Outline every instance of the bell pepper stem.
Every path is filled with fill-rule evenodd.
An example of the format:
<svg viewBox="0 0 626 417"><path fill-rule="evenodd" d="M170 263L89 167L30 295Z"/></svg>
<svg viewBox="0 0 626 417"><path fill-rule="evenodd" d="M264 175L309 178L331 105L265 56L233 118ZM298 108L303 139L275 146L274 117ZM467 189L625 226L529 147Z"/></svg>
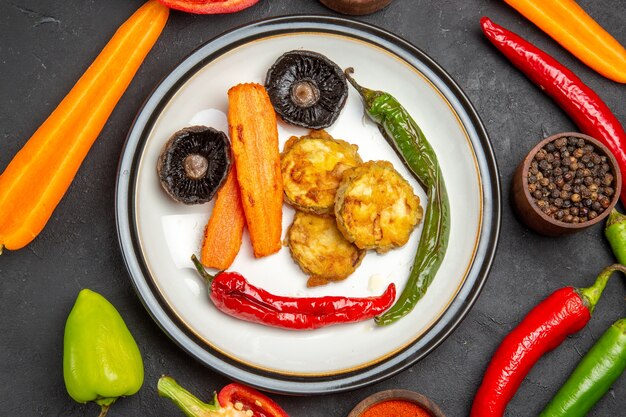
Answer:
<svg viewBox="0 0 626 417"><path fill-rule="evenodd" d="M215 394L213 403L204 403L188 391L182 387L172 378L168 376L163 376L158 380L157 388L159 396L170 399L189 417L208 417L217 416L221 407Z"/></svg>
<svg viewBox="0 0 626 417"><path fill-rule="evenodd" d="M191 259L194 265L201 277L205 280L207 284L210 284L211 282L215 277L215 276L210 274L206 271L204 267L198 259L195 254L192 254Z"/></svg>
<svg viewBox="0 0 626 417"><path fill-rule="evenodd" d="M590 287L579 289L579 293L585 302L590 312L592 314L596 306L609 279L613 272L619 271L626 275L626 267L620 264L614 264L603 269L597 277L595 283Z"/></svg>
<svg viewBox="0 0 626 417"><path fill-rule="evenodd" d="M110 404L103 404L101 407L101 411L98 417L104 417L107 415L108 411L110 408Z"/></svg>

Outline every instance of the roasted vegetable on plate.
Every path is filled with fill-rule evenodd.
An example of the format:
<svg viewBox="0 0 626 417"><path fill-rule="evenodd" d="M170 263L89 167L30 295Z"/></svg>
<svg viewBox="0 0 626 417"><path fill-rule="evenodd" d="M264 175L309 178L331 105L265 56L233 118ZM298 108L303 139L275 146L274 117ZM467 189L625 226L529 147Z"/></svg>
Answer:
<svg viewBox="0 0 626 417"><path fill-rule="evenodd" d="M240 274L233 272L220 272L213 276L208 273L193 254L192 260L199 274L205 281L209 288L209 296L214 304L220 311L237 318L270 326L293 330L309 330L336 324L356 322L370 319L388 309L395 299L395 284L390 284L381 296L356 298L337 296L315 297L289 297L272 294L260 288L253 286Z"/></svg>
<svg viewBox="0 0 626 417"><path fill-rule="evenodd" d="M229 104L228 113L229 131L245 217L255 257L262 257L278 252L281 246L283 187L278 146L278 136L276 116L264 87L258 84L249 83L236 85L228 91Z"/></svg>
<svg viewBox="0 0 626 417"><path fill-rule="evenodd" d="M287 239L290 252L293 259L305 273L310 275L307 283L308 287L323 285L329 282L343 280L353 273L360 264L366 252L347 240L338 229L335 218L331 216L319 215L312 213L296 212L292 223L288 230Z"/></svg>
<svg viewBox="0 0 626 417"><path fill-rule="evenodd" d="M415 195L411 186L394 168L389 161L370 161L346 171L337 191L335 207L335 214L339 229L348 241L352 242L361 249L375 249L378 253L383 253L395 247L404 245L408 240L412 231L421 220L423 216L423 211L419 198Z"/></svg>
<svg viewBox="0 0 626 417"><path fill-rule="evenodd" d="M281 158L281 168L284 185L285 201L296 209L321 214L333 214L336 192L346 169L360 165L362 160L358 153L358 147L343 140L334 138L324 131L313 131L307 135L300 137L292 137L285 143Z"/></svg>
<svg viewBox="0 0 626 417"><path fill-rule="evenodd" d="M275 110L285 122L293 125L316 129L320 129L328 127L336 121L346 101L348 93L348 86L342 70L333 62L323 55L316 52L301 50L287 52L279 57L267 73L265 85Z"/></svg>
<svg viewBox="0 0 626 417"><path fill-rule="evenodd" d="M388 325L408 314L425 294L443 261L447 248L450 229L450 208L443 175L434 151L420 128L403 106L389 93L372 90L360 86L351 75L354 69L350 68L346 70L347 78L363 99L366 114L376 123L387 141L398 153L409 170L427 191L428 203L425 214L423 228L413 265L405 287L396 303L384 314L376 318L376 322L381 325Z"/></svg>
<svg viewBox="0 0 626 417"><path fill-rule="evenodd" d="M226 134L210 127L200 126L191 126L174 133L164 146L157 162L157 172L163 188L174 200L187 204L201 204L212 200L215 194L225 180L230 168L231 160L230 144Z"/></svg>
<svg viewBox="0 0 626 417"><path fill-rule="evenodd" d="M204 266L223 270L229 267L237 256L242 242L242 238L245 225L245 216L241 200L241 195L236 175L236 169L233 164L222 188L218 192L204 235L201 250L201 261Z"/></svg>

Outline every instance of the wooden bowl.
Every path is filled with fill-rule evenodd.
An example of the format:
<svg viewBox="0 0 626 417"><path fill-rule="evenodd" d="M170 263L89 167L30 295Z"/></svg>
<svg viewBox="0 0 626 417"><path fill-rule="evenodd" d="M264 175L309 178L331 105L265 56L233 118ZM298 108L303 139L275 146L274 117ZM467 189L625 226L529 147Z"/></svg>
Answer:
<svg viewBox="0 0 626 417"><path fill-rule="evenodd" d="M373 13L387 6L393 0L320 0L321 3L332 10L347 15L364 15Z"/></svg>
<svg viewBox="0 0 626 417"><path fill-rule="evenodd" d="M609 214L619 199L622 181L620 170L615 158L608 148L597 140L587 135L573 132L563 132L551 136L539 142L527 155L517 168L512 181L512 197L514 209L519 218L531 229L540 234L548 236L560 236L574 233L603 221ZM608 162L614 175L615 191L610 204L602 213L595 218L582 223L566 223L552 218L539 209L534 203L534 199L528 189L528 173L531 162L538 151L547 144L561 137L574 137L581 138L590 143L597 149L598 153L602 153L608 157Z"/></svg>
<svg viewBox="0 0 626 417"><path fill-rule="evenodd" d="M375 393L367 397L354 407L347 417L359 417L367 410L376 404L387 401L394 400L405 400L417 404L430 414L433 417L445 417L445 415L437 405L427 397L421 394L412 391L399 389L392 389Z"/></svg>

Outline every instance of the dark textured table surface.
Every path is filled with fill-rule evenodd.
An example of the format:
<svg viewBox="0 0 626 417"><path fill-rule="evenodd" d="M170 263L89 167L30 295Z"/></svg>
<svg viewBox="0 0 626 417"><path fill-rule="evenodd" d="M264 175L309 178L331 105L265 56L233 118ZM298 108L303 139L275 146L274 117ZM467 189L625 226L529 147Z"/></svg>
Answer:
<svg viewBox="0 0 626 417"><path fill-rule="evenodd" d="M396 0L382 12L358 18L400 35L426 52L447 70L471 99L488 130L498 160L504 196L502 231L495 263L480 298L455 332L428 357L396 376L362 390L321 397L293 397L272 395L292 417L345 416L355 404L370 393L389 388L412 389L428 395L450 416L466 416L488 361L501 339L517 324L526 312L556 288L567 285L584 286L613 259L600 225L570 237L554 239L538 236L516 221L509 202L509 185L515 166L542 135L542 128L551 133L576 129L568 117L489 45L479 30L478 19L484 14L537 44L568 66L600 94L622 123L626 123L625 87L607 80L589 69L500 0ZM201 44L227 30L264 17L298 13L335 14L314 0L262 0L254 7L233 15L197 16L173 12L163 34L137 74L83 164L74 181L42 233L27 248L0 256L0 413L7 416L96 416L97 406L76 404L67 396L62 377L62 345L64 322L80 288L90 288L103 294L118 307L143 352L146 370L145 384L138 394L119 401L110 412L111 416L169 416L182 415L171 403L158 397L154 387L159 376L169 372L191 390L207 398L210 392L228 383L227 378L201 366L166 337L144 309L132 287L118 246L114 214L114 191L117 162L130 124L150 90L183 58ZM68 0L57 3L43 0L0 0L0 172L60 101L118 27L141 4L143 0ZM612 281L589 326L537 363L509 406L507 416L536 416L585 352L612 322L625 315L624 300L626 279ZM581 5L622 43L626 45L626 12L622 0L580 1ZM626 376L622 377L589 415L596 416L626 416Z"/></svg>

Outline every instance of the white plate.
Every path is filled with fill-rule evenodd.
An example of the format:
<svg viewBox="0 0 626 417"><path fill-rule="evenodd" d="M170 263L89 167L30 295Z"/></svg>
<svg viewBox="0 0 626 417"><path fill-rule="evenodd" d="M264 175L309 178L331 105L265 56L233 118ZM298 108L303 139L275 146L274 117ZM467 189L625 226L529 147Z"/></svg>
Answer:
<svg viewBox="0 0 626 417"><path fill-rule="evenodd" d="M121 247L138 293L155 319L173 339L201 361L230 376L256 386L277 391L305 393L336 391L359 386L392 374L414 362L443 340L462 318L480 290L493 257L499 224L500 197L495 162L482 125L464 95L442 70L420 51L387 33L373 27L343 19L315 17L287 17L253 24L221 36L197 50L167 77L148 100L132 128L121 160L117 197L118 222ZM354 67L356 80L363 86L389 92L400 101L419 124L438 155L451 203L451 230L447 255L426 295L409 315L389 326L379 327L371 320L308 331L290 331L237 320L218 311L209 301L206 288L189 261L190 253L199 253L203 232L213 204L188 206L172 201L161 188L156 172L156 161L164 143L178 129L200 123L227 132L227 90L238 83L255 82L263 84L267 70L282 53L300 48L322 53L342 67ZM391 281L401 290L406 283L422 228L417 228L405 246L382 255L369 251L358 270L344 281L315 288L306 288L307 277L292 260L286 246L274 255L261 259L254 259L247 234L231 269L242 273L253 284L274 293L289 296L369 296L380 294ZM362 102L353 88L338 120L327 130L333 136L358 145L362 160L389 160L412 185L425 206L427 196L370 120L364 117ZM290 136L307 134L307 130L279 123L280 149ZM292 219L294 210L284 205L283 236Z"/></svg>

